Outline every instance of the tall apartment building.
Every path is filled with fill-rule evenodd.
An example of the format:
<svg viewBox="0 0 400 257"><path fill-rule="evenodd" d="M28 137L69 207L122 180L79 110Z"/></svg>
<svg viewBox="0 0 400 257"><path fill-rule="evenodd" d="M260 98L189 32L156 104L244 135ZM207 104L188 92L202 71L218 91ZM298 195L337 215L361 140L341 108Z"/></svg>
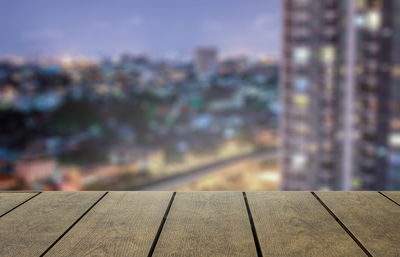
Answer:
<svg viewBox="0 0 400 257"><path fill-rule="evenodd" d="M195 54L195 66L196 74L200 77L206 78L216 73L217 69L217 51L215 48L209 47L201 47L196 49Z"/></svg>
<svg viewBox="0 0 400 257"><path fill-rule="evenodd" d="M283 62L281 88L283 111L281 126L282 141L282 190L317 190L400 189L400 0L283 0Z"/></svg>

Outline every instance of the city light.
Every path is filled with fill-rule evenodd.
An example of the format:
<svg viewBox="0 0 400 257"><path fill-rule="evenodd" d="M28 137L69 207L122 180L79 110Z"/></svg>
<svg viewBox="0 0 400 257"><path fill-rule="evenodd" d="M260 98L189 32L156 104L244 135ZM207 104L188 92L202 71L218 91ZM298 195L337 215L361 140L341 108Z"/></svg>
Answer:
<svg viewBox="0 0 400 257"><path fill-rule="evenodd" d="M315 190L400 190L400 18L400 2L395 0L343 1L319 0L255 0L250 2L233 0L191 2L180 0L146 2L142 1L5 1L0 11L0 27L2 34L0 49L0 190Z"/></svg>

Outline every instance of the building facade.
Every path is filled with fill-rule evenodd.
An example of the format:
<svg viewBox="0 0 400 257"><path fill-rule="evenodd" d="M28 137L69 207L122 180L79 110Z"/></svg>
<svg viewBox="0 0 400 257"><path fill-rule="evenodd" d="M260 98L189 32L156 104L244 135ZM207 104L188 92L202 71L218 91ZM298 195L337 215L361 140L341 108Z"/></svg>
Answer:
<svg viewBox="0 0 400 257"><path fill-rule="evenodd" d="M201 78L206 78L211 76L215 74L217 70L217 51L215 48L209 47L200 47L195 50L195 70L197 75Z"/></svg>
<svg viewBox="0 0 400 257"><path fill-rule="evenodd" d="M397 14L400 10L400 1L392 0L284 0L283 5L283 63L281 81L281 98L283 105L283 111L281 125L282 147L281 164L283 175L281 188L285 190L323 190L400 189L400 18Z"/></svg>

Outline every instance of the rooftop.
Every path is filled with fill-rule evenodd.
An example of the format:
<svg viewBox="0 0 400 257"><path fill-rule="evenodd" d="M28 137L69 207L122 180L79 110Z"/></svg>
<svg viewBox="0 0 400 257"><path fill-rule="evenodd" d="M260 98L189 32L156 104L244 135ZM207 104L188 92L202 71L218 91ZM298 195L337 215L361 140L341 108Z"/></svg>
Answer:
<svg viewBox="0 0 400 257"><path fill-rule="evenodd" d="M0 192L0 256L186 256L361 256L400 256L400 192L260 192L122 192Z"/></svg>

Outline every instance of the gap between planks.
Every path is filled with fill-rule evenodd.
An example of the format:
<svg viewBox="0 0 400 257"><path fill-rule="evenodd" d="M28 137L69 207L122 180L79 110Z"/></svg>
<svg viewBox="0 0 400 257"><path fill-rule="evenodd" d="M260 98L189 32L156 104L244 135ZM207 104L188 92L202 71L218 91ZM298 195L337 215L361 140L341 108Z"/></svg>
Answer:
<svg viewBox="0 0 400 257"><path fill-rule="evenodd" d="M173 192L173 193L170 200L166 210L159 227L155 237L153 241L152 245L149 251L148 257L151 257L153 254L158 241L165 223L172 205L176 195L176 192Z"/></svg>
<svg viewBox="0 0 400 257"><path fill-rule="evenodd" d="M364 252L368 257L373 257L372 255L362 244L354 235L345 225L333 212L315 193L316 192L311 192L311 193L316 199L326 210L336 221L354 241Z"/></svg>
<svg viewBox="0 0 400 257"><path fill-rule="evenodd" d="M247 212L252 232L255 245L258 257L263 257L259 241L254 223L249 205L247 199L246 193L242 192L243 197ZM154 240L148 255L148 257L152 257L163 228L168 216L170 210L176 195L176 192L173 192L173 194L171 198L168 206L162 220Z"/></svg>
<svg viewBox="0 0 400 257"><path fill-rule="evenodd" d="M102 200L109 192L106 192L87 209L74 223L65 231L47 248L40 256L41 257L45 256L46 253L59 241L77 224L86 214Z"/></svg>
<svg viewBox="0 0 400 257"><path fill-rule="evenodd" d="M6 212L1 215L0 214L0 218L11 212L22 205L29 201L37 196L43 192L39 192L35 194L22 202Z"/></svg>
<svg viewBox="0 0 400 257"><path fill-rule="evenodd" d="M377 192L395 204L399 206L400 206L400 204L398 203L394 200L380 191Z"/></svg>
<svg viewBox="0 0 400 257"><path fill-rule="evenodd" d="M253 238L254 240L257 253L258 257L263 257L262 251L260 245L259 239L257 234L255 225L252 216L249 204L247 198L247 196L245 192L242 192L246 207L251 228L253 234Z"/></svg>

